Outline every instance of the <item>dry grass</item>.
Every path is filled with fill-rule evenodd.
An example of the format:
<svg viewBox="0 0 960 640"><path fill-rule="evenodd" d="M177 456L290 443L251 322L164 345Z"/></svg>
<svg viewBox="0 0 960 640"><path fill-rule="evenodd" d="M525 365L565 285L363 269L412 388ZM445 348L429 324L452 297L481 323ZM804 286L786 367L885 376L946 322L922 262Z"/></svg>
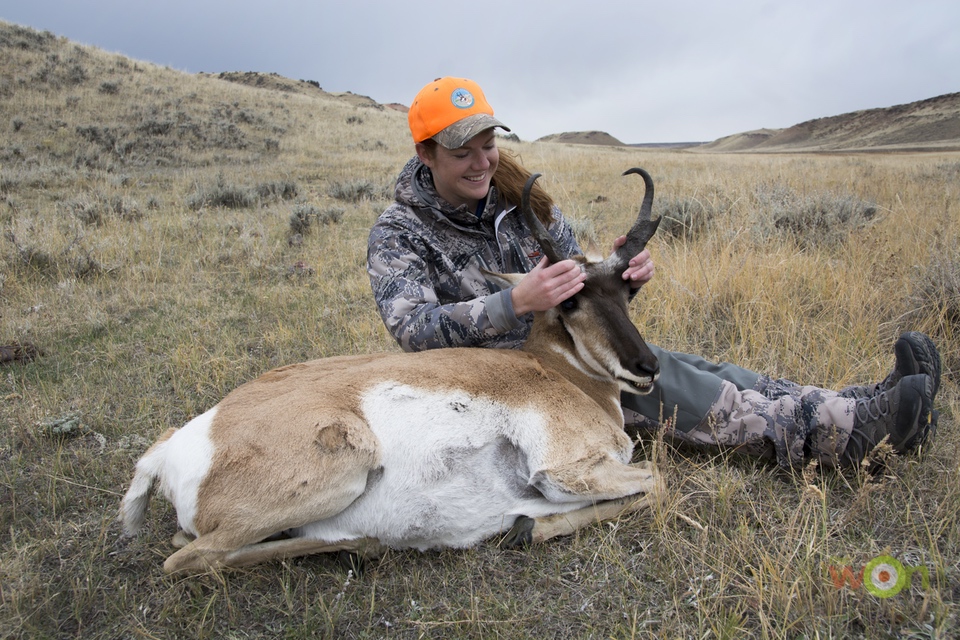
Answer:
<svg viewBox="0 0 960 640"><path fill-rule="evenodd" d="M639 203L640 181L618 174L636 164L651 170L663 202L697 201L716 214L696 234L654 239L658 276L634 305L637 322L652 343L734 361L768 373L834 386L881 378L892 364L891 342L902 329L927 330L942 347L945 365L939 438L918 457L893 460L885 476L871 478L808 470L791 477L757 461L667 448L655 440L640 442L639 455L658 457L671 493L654 512L602 525L525 553L498 551L494 542L472 550L390 554L353 576L328 557L311 557L217 575L166 578L159 568L177 526L170 507L156 499L141 535L122 541L115 515L135 460L158 434L211 406L233 387L275 366L314 357L395 349L373 306L364 269L366 232L385 202L391 181L411 152L402 113L365 107L322 93L283 93L160 68L0 24L0 310L0 343L34 343L43 353L32 361L0 365L0 637L169 638L433 637L946 638L958 633L960 479L956 373L960 364L959 154L738 157L510 142L576 223L604 247L626 228ZM930 573L890 599L832 584L829 566L862 565L883 553ZM832 214L851 203L877 207L865 225L828 216L836 241L822 247L801 226L780 234L770 223L771 193L785 202L819 202ZM235 208L190 199L217 186L257 196ZM310 228L292 228L295 211L313 213ZM109 146L90 129L114 135Z"/></svg>

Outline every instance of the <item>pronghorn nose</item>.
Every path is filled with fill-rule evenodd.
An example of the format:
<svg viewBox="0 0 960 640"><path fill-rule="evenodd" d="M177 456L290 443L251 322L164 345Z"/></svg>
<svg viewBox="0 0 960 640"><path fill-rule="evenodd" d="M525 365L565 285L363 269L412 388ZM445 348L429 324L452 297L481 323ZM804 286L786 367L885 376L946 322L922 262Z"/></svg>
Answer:
<svg viewBox="0 0 960 640"><path fill-rule="evenodd" d="M646 374L655 377L659 376L659 361L651 353L645 357L641 356L637 357L633 363L631 368L634 372Z"/></svg>

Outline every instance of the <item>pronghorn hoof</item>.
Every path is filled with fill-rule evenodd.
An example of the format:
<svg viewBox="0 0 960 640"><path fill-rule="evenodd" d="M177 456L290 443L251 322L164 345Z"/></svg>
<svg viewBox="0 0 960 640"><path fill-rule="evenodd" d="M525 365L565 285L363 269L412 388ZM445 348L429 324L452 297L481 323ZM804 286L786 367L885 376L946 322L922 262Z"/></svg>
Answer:
<svg viewBox="0 0 960 640"><path fill-rule="evenodd" d="M521 515L516 519L514 524L501 540L500 547L510 549L523 548L531 545L533 540L532 534L535 524L535 519Z"/></svg>
<svg viewBox="0 0 960 640"><path fill-rule="evenodd" d="M186 546L196 538L190 534L189 534L182 530L180 530L172 537L172 545L176 548L180 549Z"/></svg>

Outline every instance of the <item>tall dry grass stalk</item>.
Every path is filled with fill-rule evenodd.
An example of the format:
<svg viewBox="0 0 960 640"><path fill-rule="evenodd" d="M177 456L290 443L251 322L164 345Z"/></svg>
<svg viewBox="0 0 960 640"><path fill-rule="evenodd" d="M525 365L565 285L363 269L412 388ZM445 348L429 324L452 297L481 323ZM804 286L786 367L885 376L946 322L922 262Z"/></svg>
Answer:
<svg viewBox="0 0 960 640"><path fill-rule="evenodd" d="M275 366L315 357L396 349L376 314L364 268L367 231L388 200L395 175L412 152L402 114L290 81L286 91L264 89L133 61L51 36L0 24L0 301L0 343L34 344L42 353L32 361L3 364L0 370L0 532L0 635L7 637L919 637L948 637L956 633L960 523L956 373L960 360L957 239L960 228L960 156L954 154L720 155L509 142L582 232L605 252L636 214L643 186L624 169L641 165L652 173L663 212L709 214L709 220L678 220L686 231L652 241L658 275L632 305L636 323L654 344L733 361L766 373L834 387L882 378L892 365L891 343L902 329L919 329L935 336L945 360L939 437L918 456L893 460L880 478L805 469L787 475L760 461L670 448L656 438L639 442L638 454L658 458L670 493L653 512L602 525L525 553L498 551L495 542L472 550L390 554L358 575L346 573L329 557L304 558L220 575L167 578L159 570L176 525L170 508L157 499L140 537L121 540L114 514L135 460L158 434L210 407L231 389ZM860 567L883 553L931 573L928 587L915 582L890 599L832 582L829 567ZM218 187L244 195L240 208L200 203L195 194ZM295 235L289 221L296 208L319 213Z"/></svg>

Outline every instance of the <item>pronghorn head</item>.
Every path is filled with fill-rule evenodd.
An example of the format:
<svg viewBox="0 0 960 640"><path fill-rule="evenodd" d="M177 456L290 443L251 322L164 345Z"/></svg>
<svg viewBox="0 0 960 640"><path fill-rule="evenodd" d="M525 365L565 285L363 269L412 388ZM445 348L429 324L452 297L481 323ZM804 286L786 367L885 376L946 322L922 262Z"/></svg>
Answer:
<svg viewBox="0 0 960 640"><path fill-rule="evenodd" d="M644 169L632 168L623 174L639 174L645 182L645 194L637 219L627 234L627 240L618 250L604 260L573 256L587 275L584 288L578 293L550 310L536 314L530 337L524 347L526 351L549 352L561 355L568 363L592 378L613 380L622 391L637 394L648 394L659 374L659 363L628 316L628 307L632 287L621 277L630 259L641 251L656 231L660 220L650 220L654 190L652 179ZM527 182L523 192L522 209L527 224L551 263L563 260L552 237L536 216L529 203L530 190L540 174L534 174Z"/></svg>

